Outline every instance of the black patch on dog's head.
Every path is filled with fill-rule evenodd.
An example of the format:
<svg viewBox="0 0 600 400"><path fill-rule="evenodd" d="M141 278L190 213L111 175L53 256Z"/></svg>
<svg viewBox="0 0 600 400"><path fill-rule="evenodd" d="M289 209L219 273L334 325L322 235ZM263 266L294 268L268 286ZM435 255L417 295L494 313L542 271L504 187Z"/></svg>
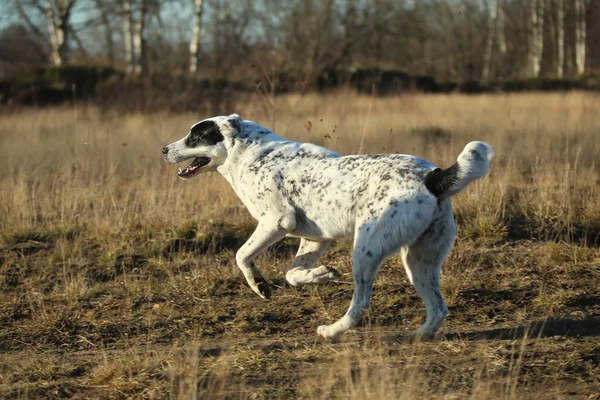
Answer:
<svg viewBox="0 0 600 400"><path fill-rule="evenodd" d="M196 147L200 145L205 145L212 146L224 140L224 138L220 131L219 126L215 122L211 121L203 121L193 126L188 136L185 141L185 145L190 148Z"/></svg>

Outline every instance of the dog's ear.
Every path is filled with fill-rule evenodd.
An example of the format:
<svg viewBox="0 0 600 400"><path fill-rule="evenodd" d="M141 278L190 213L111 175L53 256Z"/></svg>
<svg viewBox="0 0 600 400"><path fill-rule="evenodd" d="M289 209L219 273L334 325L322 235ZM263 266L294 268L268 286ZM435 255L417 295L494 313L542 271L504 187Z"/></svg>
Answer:
<svg viewBox="0 0 600 400"><path fill-rule="evenodd" d="M228 121L227 121L231 127L233 129L237 132L239 132L241 125L242 120L240 116L237 114L232 114L228 117Z"/></svg>

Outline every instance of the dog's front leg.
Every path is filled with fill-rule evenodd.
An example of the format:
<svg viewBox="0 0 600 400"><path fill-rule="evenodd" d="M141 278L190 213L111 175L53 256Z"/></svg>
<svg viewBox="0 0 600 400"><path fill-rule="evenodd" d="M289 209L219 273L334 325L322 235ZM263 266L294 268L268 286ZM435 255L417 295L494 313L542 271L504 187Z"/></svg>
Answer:
<svg viewBox="0 0 600 400"><path fill-rule="evenodd" d="M279 218L276 223L270 223L260 222L254 232L245 244L240 249L236 255L237 264L244 275L250 287L262 298L267 299L271 298L271 291L269 283L254 264L254 259L271 245L284 238L295 226L295 220L288 218Z"/></svg>

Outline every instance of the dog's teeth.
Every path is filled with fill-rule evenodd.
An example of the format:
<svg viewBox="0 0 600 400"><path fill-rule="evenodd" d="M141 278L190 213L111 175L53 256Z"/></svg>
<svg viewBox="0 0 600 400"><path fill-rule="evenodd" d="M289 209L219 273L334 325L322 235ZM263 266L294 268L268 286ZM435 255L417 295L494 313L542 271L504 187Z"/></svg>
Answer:
<svg viewBox="0 0 600 400"><path fill-rule="evenodd" d="M178 170L179 173L183 173L181 172L183 171L181 167L179 167Z"/></svg>

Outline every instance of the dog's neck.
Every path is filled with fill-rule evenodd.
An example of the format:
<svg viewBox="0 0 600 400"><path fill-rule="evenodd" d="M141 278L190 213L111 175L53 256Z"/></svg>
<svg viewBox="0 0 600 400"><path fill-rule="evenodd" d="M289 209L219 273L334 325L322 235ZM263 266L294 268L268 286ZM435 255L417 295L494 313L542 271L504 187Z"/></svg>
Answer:
<svg viewBox="0 0 600 400"><path fill-rule="evenodd" d="M294 143L280 137L274 132L251 121L242 121L240 132L234 136L227 139L225 143L228 153L227 158L223 164L217 167L217 171L227 180L239 197L238 183L241 176L251 163L265 151L271 148L287 143Z"/></svg>

